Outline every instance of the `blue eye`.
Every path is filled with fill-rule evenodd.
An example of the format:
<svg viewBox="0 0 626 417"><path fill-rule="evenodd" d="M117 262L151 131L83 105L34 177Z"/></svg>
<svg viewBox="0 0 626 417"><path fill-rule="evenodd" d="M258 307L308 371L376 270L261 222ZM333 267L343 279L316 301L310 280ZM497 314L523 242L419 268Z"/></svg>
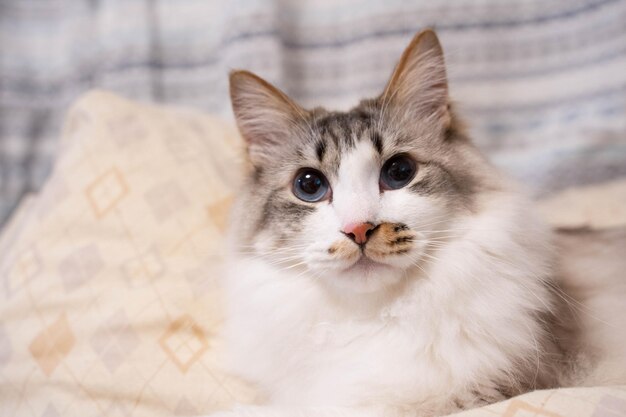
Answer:
<svg viewBox="0 0 626 417"><path fill-rule="evenodd" d="M300 171L294 179L293 190L294 195L300 199L307 202L316 202L324 200L329 195L329 186L327 181L323 174L316 170L309 168Z"/></svg>
<svg viewBox="0 0 626 417"><path fill-rule="evenodd" d="M381 170L380 177L380 181L381 187L385 190L392 190L399 189L405 186L414 178L417 168L415 162L407 155L400 154L393 157L386 161Z"/></svg>

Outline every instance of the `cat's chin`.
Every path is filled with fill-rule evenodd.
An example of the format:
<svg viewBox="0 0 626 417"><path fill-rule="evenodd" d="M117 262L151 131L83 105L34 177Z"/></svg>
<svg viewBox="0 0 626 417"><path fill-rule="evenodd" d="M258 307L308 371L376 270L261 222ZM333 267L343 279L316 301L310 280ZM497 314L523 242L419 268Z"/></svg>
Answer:
<svg viewBox="0 0 626 417"><path fill-rule="evenodd" d="M391 268L390 266L379 262L374 261L366 256L361 256L355 263L348 267L344 268L342 272L353 272L366 275L373 273L380 268Z"/></svg>
<svg viewBox="0 0 626 417"><path fill-rule="evenodd" d="M344 291L350 291L360 293L370 293L377 292L394 285L402 279L403 275L403 270L393 266L375 261L363 255L359 260L350 266L337 271L331 279L333 285Z"/></svg>

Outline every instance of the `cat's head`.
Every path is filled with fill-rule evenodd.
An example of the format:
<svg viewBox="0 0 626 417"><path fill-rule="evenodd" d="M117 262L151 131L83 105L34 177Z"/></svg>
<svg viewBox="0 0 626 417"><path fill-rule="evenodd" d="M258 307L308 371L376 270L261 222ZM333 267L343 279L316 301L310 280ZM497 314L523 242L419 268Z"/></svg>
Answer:
<svg viewBox="0 0 626 417"><path fill-rule="evenodd" d="M427 30L417 35L406 49L381 95L375 99L365 100L348 112L332 112L319 108L308 110L301 107L275 87L249 72L237 71L230 75L230 89L233 106L239 128L247 144L250 173L240 199L239 209L233 221L242 252L265 259L280 269L290 269L302 277L318 278L331 285L357 292L373 292L400 282L409 270L421 270L428 261L429 252L445 245L452 233L445 231L451 222L476 210L476 196L485 185L487 165L461 131L450 107L443 53L435 32Z"/></svg>

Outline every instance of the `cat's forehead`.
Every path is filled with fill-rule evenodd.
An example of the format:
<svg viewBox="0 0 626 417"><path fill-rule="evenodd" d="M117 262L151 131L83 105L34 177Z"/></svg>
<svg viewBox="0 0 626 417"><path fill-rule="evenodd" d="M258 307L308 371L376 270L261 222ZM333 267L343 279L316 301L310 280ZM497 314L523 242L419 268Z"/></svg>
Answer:
<svg viewBox="0 0 626 417"><path fill-rule="evenodd" d="M345 112L335 112L323 111L314 115L311 125L312 129L315 133L309 144L307 153L323 166L336 168L347 154L354 152L357 147L370 146L374 149L376 154L382 154L384 137L378 126L375 111L366 107L359 106Z"/></svg>
<svg viewBox="0 0 626 417"><path fill-rule="evenodd" d="M313 122L315 129L318 133L320 138L344 150L348 150L354 147L357 141L361 140L363 137L372 132L374 121L373 122L374 114L360 108L356 108L346 112L328 112L315 118Z"/></svg>

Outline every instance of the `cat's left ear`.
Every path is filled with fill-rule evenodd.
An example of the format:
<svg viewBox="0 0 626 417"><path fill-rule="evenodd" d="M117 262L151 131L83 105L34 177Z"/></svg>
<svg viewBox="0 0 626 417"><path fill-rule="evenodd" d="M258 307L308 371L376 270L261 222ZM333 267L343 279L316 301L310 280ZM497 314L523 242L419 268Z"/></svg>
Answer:
<svg viewBox="0 0 626 417"><path fill-rule="evenodd" d="M248 155L253 165L258 166L275 161L278 154L289 141L301 134L302 125L307 112L299 106L280 90L261 78L248 71L235 71L230 73L230 94L233 109L239 129L248 146Z"/></svg>
<svg viewBox="0 0 626 417"><path fill-rule="evenodd" d="M437 36L433 30L427 29L416 35L405 50L382 94L379 98L381 105L394 107L395 111L414 120L422 120L433 117L447 126L450 122L448 87L443 51Z"/></svg>

